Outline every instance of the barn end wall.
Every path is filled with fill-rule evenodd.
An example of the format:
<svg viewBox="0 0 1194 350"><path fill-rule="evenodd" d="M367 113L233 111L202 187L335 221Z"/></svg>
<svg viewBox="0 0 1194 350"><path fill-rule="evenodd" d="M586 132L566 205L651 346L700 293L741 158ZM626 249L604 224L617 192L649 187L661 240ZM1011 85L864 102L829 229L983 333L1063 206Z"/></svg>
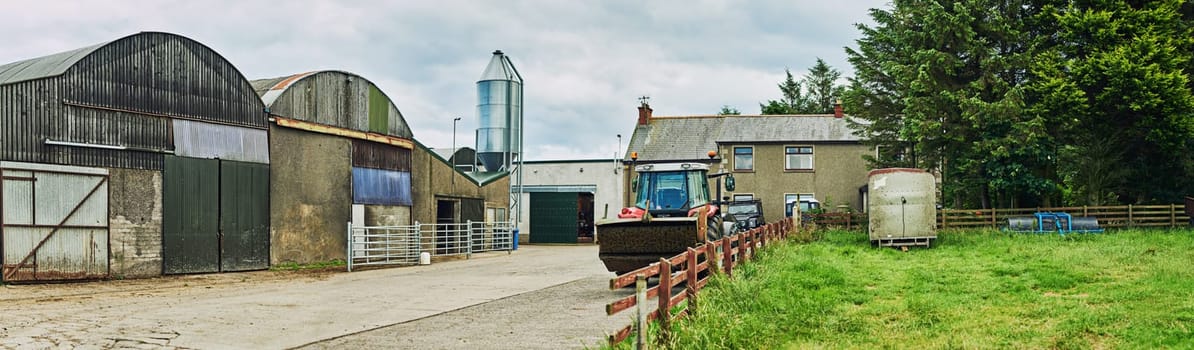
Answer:
<svg viewBox="0 0 1194 350"><path fill-rule="evenodd" d="M346 225L351 220L352 180L350 156L352 143L349 139L275 126L270 127L271 173L270 177L271 205L273 209L270 215L271 227L271 245L270 260L273 265L287 262L306 263L345 258L346 236Z"/></svg>
<svg viewBox="0 0 1194 350"><path fill-rule="evenodd" d="M420 223L434 223L436 219L436 200L443 197L458 198L479 198L484 200L485 208L508 208L510 204L509 191L510 177L506 176L488 183L483 186L479 186L470 179L454 170L449 164L432 155L430 150L416 145L412 151L412 188L413 206L412 219Z"/></svg>
<svg viewBox="0 0 1194 350"><path fill-rule="evenodd" d="M110 275L114 278L133 278L158 276L162 274L162 174L158 171L110 168L109 188L110 194L109 204L110 240Z"/></svg>

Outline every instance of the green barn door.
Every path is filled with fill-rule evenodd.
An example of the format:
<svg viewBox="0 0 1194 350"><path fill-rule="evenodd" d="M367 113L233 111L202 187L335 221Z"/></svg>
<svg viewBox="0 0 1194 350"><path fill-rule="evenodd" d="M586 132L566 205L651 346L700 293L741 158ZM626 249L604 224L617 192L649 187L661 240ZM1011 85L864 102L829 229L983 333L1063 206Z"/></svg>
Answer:
<svg viewBox="0 0 1194 350"><path fill-rule="evenodd" d="M202 159L171 156L165 156L165 165L163 173L163 218L162 247L163 273L171 274L218 272L219 268L219 161L212 159Z"/></svg>
<svg viewBox="0 0 1194 350"><path fill-rule="evenodd" d="M577 243L578 217L577 205L578 201L578 193L531 192L530 197L530 243Z"/></svg>
<svg viewBox="0 0 1194 350"><path fill-rule="evenodd" d="M235 271L258 270L269 268L269 166L265 164L223 161L220 164L220 226L221 230L220 259L222 271Z"/></svg>

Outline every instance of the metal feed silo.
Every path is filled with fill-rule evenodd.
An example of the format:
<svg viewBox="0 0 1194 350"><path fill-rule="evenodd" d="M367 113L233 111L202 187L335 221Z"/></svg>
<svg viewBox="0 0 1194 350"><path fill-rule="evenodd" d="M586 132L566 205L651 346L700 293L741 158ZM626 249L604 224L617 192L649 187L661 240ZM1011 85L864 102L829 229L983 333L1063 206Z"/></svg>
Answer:
<svg viewBox="0 0 1194 350"><path fill-rule="evenodd" d="M882 246L898 246L919 245L928 246L936 237L935 229L936 215L935 179L933 175L921 169L900 168L873 169L868 175L869 195L869 233L872 244Z"/></svg>
<svg viewBox="0 0 1194 350"><path fill-rule="evenodd" d="M511 164L521 151L522 135L521 131L522 119L522 96L523 80L506 55L499 50L493 52L492 58L477 84L478 97L477 114L479 125L476 137L476 146L477 158L488 171L511 170Z"/></svg>

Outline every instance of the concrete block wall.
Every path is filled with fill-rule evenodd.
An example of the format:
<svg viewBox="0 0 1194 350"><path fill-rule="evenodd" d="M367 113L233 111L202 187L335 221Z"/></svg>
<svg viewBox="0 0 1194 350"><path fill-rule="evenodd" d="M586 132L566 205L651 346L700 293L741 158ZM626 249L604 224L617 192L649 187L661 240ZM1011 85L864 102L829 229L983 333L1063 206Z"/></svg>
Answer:
<svg viewBox="0 0 1194 350"><path fill-rule="evenodd" d="M162 243L162 177L160 171L110 168L109 189L109 213L110 277L115 278L131 278L160 276L162 272Z"/></svg>

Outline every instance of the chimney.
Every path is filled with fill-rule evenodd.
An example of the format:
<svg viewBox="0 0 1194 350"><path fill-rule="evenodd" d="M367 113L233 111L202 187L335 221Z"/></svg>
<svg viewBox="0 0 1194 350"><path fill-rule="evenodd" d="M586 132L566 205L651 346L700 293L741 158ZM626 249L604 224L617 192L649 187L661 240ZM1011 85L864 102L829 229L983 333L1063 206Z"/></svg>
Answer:
<svg viewBox="0 0 1194 350"><path fill-rule="evenodd" d="M647 125L652 117L652 110L647 102L647 97L643 96L645 97L640 98L640 105L638 108L639 113L638 118L638 125Z"/></svg>
<svg viewBox="0 0 1194 350"><path fill-rule="evenodd" d="M844 113L841 99L837 99L834 105L834 117L837 118L842 118L844 115Z"/></svg>

